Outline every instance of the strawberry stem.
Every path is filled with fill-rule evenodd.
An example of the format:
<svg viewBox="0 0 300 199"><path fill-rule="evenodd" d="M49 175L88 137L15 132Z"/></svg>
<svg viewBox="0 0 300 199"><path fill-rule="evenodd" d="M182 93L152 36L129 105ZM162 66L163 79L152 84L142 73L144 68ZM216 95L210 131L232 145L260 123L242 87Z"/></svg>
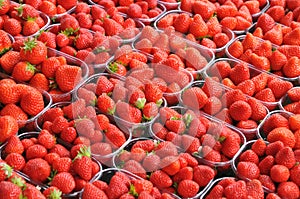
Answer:
<svg viewBox="0 0 300 199"><path fill-rule="evenodd" d="M135 106L139 109L143 109L145 104L146 104L146 99L144 98L138 98L136 102L135 101Z"/></svg>
<svg viewBox="0 0 300 199"><path fill-rule="evenodd" d="M37 44L37 40L33 38L29 38L25 41L24 42L24 46L21 48L24 49L25 51L29 51L32 52L32 50Z"/></svg>
<svg viewBox="0 0 300 199"><path fill-rule="evenodd" d="M48 199L61 199L62 193L60 190L55 189L51 191L50 196L48 196Z"/></svg>
<svg viewBox="0 0 300 199"><path fill-rule="evenodd" d="M129 194L134 195L132 196L138 197L138 193L137 193L133 184L132 185L131 183L130 188Z"/></svg>
<svg viewBox="0 0 300 199"><path fill-rule="evenodd" d="M75 157L73 161L77 159L80 159L84 156L91 158L91 151L90 147L84 146L80 148L78 153L76 157Z"/></svg>
<svg viewBox="0 0 300 199"><path fill-rule="evenodd" d="M7 177L8 178L12 176L13 169L11 168L13 167L11 167L6 163L3 162L1 163L0 164L1 171L2 169Z"/></svg>

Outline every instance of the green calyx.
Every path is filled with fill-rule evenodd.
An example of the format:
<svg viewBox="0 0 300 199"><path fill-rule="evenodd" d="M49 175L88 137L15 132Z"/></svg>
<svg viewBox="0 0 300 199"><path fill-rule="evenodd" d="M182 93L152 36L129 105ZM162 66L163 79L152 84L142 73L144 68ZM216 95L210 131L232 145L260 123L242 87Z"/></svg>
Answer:
<svg viewBox="0 0 300 199"><path fill-rule="evenodd" d="M222 143L222 142L226 140L226 137L224 136L220 136L218 139L218 141Z"/></svg>
<svg viewBox="0 0 300 199"><path fill-rule="evenodd" d="M33 73L38 70L36 68L36 67L28 62L26 62L26 71L29 71Z"/></svg>
<svg viewBox="0 0 300 199"><path fill-rule="evenodd" d="M18 8L17 6L15 9L18 13L20 17L21 16L23 15L23 10L24 4L20 4Z"/></svg>
<svg viewBox="0 0 300 199"><path fill-rule="evenodd" d="M48 185L51 185L51 182L56 174L58 173L57 170L52 170L49 177L48 178L49 182Z"/></svg>
<svg viewBox="0 0 300 199"><path fill-rule="evenodd" d="M190 124L193 120L193 116L190 114L186 114L183 119L186 126L187 127L189 127Z"/></svg>
<svg viewBox="0 0 300 199"><path fill-rule="evenodd" d="M59 32L67 36L70 36L74 34L79 31L79 28L75 29L75 30L72 28L66 28L68 29L64 29L66 30Z"/></svg>
<svg viewBox="0 0 300 199"><path fill-rule="evenodd" d="M0 0L0 7L1 9L4 5L5 0Z"/></svg>
<svg viewBox="0 0 300 199"><path fill-rule="evenodd" d="M116 73L118 71L119 67L118 68L118 63L114 62L109 64L109 69L114 73Z"/></svg>
<svg viewBox="0 0 300 199"><path fill-rule="evenodd" d="M103 46L98 46L100 47L96 47L93 51L93 52L95 55L103 52L109 52L110 50L111 49L107 49Z"/></svg>
<svg viewBox="0 0 300 199"><path fill-rule="evenodd" d="M18 177L16 176L12 178L11 181L11 182L19 187L23 190L27 189L26 188L26 186L21 177Z"/></svg>
<svg viewBox="0 0 300 199"><path fill-rule="evenodd" d="M9 48L4 48L1 52L0 50L0 55L2 55L9 51L11 48L12 47L7 47Z"/></svg>
<svg viewBox="0 0 300 199"><path fill-rule="evenodd" d="M1 171L2 169L7 177L8 178L12 176L13 169L11 168L13 167L11 167L7 164L3 162L1 163L0 164Z"/></svg>
<svg viewBox="0 0 300 199"><path fill-rule="evenodd" d="M75 157L73 161L77 159L80 159L85 156L91 158L91 151L90 147L84 146L82 147L81 147L76 157Z"/></svg>
<svg viewBox="0 0 300 199"><path fill-rule="evenodd" d="M50 199L61 199L62 198L61 195L62 197L62 192L60 190L56 189L52 190L50 194L47 198Z"/></svg>
<svg viewBox="0 0 300 199"><path fill-rule="evenodd" d="M147 121L151 121L154 117L153 116L149 117L147 117L144 115L143 114L143 118L147 123Z"/></svg>
<svg viewBox="0 0 300 199"><path fill-rule="evenodd" d="M29 38L24 42L24 46L21 48L23 49L27 52L28 51L32 52L32 49L36 47L37 43L37 40L33 38Z"/></svg>
<svg viewBox="0 0 300 199"><path fill-rule="evenodd" d="M37 19L33 17L29 17L25 20L28 21L32 22L36 20Z"/></svg>
<svg viewBox="0 0 300 199"><path fill-rule="evenodd" d="M138 197L139 194L137 193L133 184L131 184L130 187L129 194L134 195L132 196Z"/></svg>
<svg viewBox="0 0 300 199"><path fill-rule="evenodd" d="M156 105L159 107L161 107L162 103L163 103L163 99L158 99L160 100L156 101Z"/></svg>
<svg viewBox="0 0 300 199"><path fill-rule="evenodd" d="M136 102L135 101L135 106L139 109L143 109L146 103L146 99L144 98L138 98Z"/></svg>

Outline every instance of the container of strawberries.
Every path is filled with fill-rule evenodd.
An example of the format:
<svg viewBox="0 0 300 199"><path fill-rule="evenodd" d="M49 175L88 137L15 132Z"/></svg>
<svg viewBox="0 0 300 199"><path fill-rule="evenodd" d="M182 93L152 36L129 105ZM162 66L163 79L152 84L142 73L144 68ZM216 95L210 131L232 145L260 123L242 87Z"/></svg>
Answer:
<svg viewBox="0 0 300 199"><path fill-rule="evenodd" d="M44 187L55 187L63 193L62 197L77 197L82 190L83 185L94 177L99 175L102 170L102 165L96 159L91 157L90 147L83 145L76 145L72 146L66 145L47 130L43 130L40 132L27 132L10 138L6 143L1 146L1 159L4 160L18 172L20 172L27 176L31 180L39 184L43 184Z"/></svg>
<svg viewBox="0 0 300 199"><path fill-rule="evenodd" d="M8 52L0 58L2 62L1 66L5 73L13 77L16 81L28 83L31 86L41 90L46 91L52 96L54 102L62 101L71 99L71 95L74 91L76 86L85 79L86 79L89 73L89 70L87 65L79 59L75 58L51 48L47 48L45 44L35 38L29 38L20 39L14 43L13 50Z"/></svg>
<svg viewBox="0 0 300 199"><path fill-rule="evenodd" d="M160 117L156 119L151 127L151 132L153 137L161 141L168 141L173 143L183 151L192 154L197 160L203 164L216 168L218 172L218 176L222 176L226 171L230 171L230 165L234 156L246 142L246 139L242 132L230 125L224 123L204 113L199 112L199 110L194 110L178 106L168 107L160 109Z"/></svg>
<svg viewBox="0 0 300 199"><path fill-rule="evenodd" d="M234 39L234 34L231 30L226 27L223 27L218 21L216 17L213 17L206 22L202 19L200 15L193 16L191 13L179 10L172 10L167 12L157 19L154 24L154 27L158 29L162 29L170 28L170 26L174 27L175 31L176 31L180 34L187 39L207 47L213 50L216 56L222 56L225 54L225 50L226 46L230 43L230 41Z"/></svg>
<svg viewBox="0 0 300 199"><path fill-rule="evenodd" d="M274 196L274 193L270 193L270 196L268 196L268 195L263 188L262 184L257 180L251 180L247 181L234 177L225 177L214 180L210 185L210 186L200 198L201 199L209 199L217 197L224 197L228 198L237 196L238 195L241 197L257 197L264 198Z"/></svg>
<svg viewBox="0 0 300 199"><path fill-rule="evenodd" d="M1 195L2 193L4 197L13 195L19 198L23 197L32 198L36 197L43 198L48 197L52 194L52 190L45 190L47 189L43 184L37 183L34 182L25 175L19 172L13 170L13 168L8 164L4 161L0 159L0 163L1 177L0 183ZM59 195L60 196L58 192L57 195Z"/></svg>
<svg viewBox="0 0 300 199"><path fill-rule="evenodd" d="M238 177L247 181L251 181L258 180L258 184L262 185L264 190L268 194L273 195L276 193L279 197L283 197L298 198L300 194L299 191L299 178L296 176L299 175L300 167L296 162L299 161L299 152L295 147L291 147L281 140L277 133L277 141L266 142L261 139L249 141L242 149L240 153L235 157L232 167L234 171ZM270 136L272 134L274 134L270 132ZM284 133L283 131L280 132Z"/></svg>
<svg viewBox="0 0 300 199"><path fill-rule="evenodd" d="M1 81L0 90L1 95L0 102L2 105L0 109L0 116L11 116L17 120L20 131L34 130L33 122L37 118L51 106L52 100L51 96L48 92L39 90L28 85L29 84L24 84L17 81L6 74L0 73L0 83Z"/></svg>
<svg viewBox="0 0 300 199"><path fill-rule="evenodd" d="M295 45L284 45L278 46L272 43L268 40L264 40L260 38L255 36L251 33L247 33L246 35L242 35L236 38L227 46L226 51L227 56L230 58L241 60L251 64L256 68L275 74L279 78L283 80L292 82L295 86L299 84L299 79L300 71L295 67L299 61L300 56L297 50L299 46Z"/></svg>
<svg viewBox="0 0 300 199"><path fill-rule="evenodd" d="M282 110L290 112L295 114L299 114L300 112L300 94L299 96L300 91L300 87L294 87L287 91L287 92L280 100L279 108Z"/></svg>
<svg viewBox="0 0 300 199"><path fill-rule="evenodd" d="M110 162L113 155L122 149L131 139L131 131L123 127L122 129L117 127L113 121L107 116L99 112L95 105L90 103L90 98L80 98L71 102L60 102L52 105L50 109L49 109L35 121L36 127L39 130L46 130L54 134L65 143L70 146L79 144L91 147L91 155L102 163L108 165L112 164ZM86 91L80 91L80 94L84 94L88 97L88 92L84 93Z"/></svg>
<svg viewBox="0 0 300 199"><path fill-rule="evenodd" d="M279 106L280 99L284 96L287 91L293 87L292 83L286 80L280 78L266 71L257 68L245 62L234 59L222 58L214 61L205 71L205 76L212 78L221 83L227 87L234 89L238 89L247 95L255 98L265 105L269 110L273 110Z"/></svg>
<svg viewBox="0 0 300 199"><path fill-rule="evenodd" d="M149 128L153 121L158 116L159 108L167 106L167 102L163 97L158 87L151 83L143 84L137 84L129 78L125 80L116 75L105 73L100 73L92 76L85 81L82 85L78 87L76 94L77 99L83 98L88 95L83 94L89 92L94 102L97 109L100 113L105 114L120 128L126 130L131 128L134 137L145 136L149 136ZM161 96L150 97L158 93L159 91Z"/></svg>
<svg viewBox="0 0 300 199"><path fill-rule="evenodd" d="M189 154L180 150L176 145L169 141L161 141L149 138L136 138L131 141L119 154L114 157L114 166L128 171L138 176L143 179L148 180L163 193L164 192L175 194L181 198L197 198L202 194L212 181L217 173L212 168L212 167L199 163L196 158Z"/></svg>
<svg viewBox="0 0 300 199"><path fill-rule="evenodd" d="M50 18L44 13L39 11L32 6L28 4L19 4L12 1L10 3L10 8L8 12L6 13L9 17L8 19L4 21L3 26L3 30L4 30L14 36L16 40L18 39L36 36L40 31L45 29L50 23Z"/></svg>
<svg viewBox="0 0 300 199"><path fill-rule="evenodd" d="M196 111L200 111L210 115L219 120L227 123L236 127L246 136L247 140L255 138L257 134L257 128L261 121L269 112L267 108L258 100L252 97L245 95L241 90L237 89L232 89L224 86L211 78L206 78L205 81L196 81L192 83L192 85L181 93L181 97L180 99L181 105ZM240 111L243 110L243 114L241 116Z"/></svg>
<svg viewBox="0 0 300 199"><path fill-rule="evenodd" d="M81 196L82 199L88 199L96 197L107 197L122 198L127 197L131 198L152 197L156 197L160 198L163 197L176 199L179 198L175 194L165 193L162 192L154 185L148 180L140 178L140 177L122 169L110 168L103 170L101 175L97 177L92 179L88 184L86 184Z"/></svg>
<svg viewBox="0 0 300 199"><path fill-rule="evenodd" d="M177 10L179 8L180 2L181 1L173 0L158 0L158 2L162 4L166 7L166 11L173 10Z"/></svg>

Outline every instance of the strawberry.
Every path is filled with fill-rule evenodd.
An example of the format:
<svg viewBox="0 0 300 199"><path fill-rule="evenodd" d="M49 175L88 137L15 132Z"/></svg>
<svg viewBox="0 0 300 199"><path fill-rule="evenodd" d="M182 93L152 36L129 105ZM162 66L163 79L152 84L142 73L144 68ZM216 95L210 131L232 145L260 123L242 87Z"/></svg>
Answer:
<svg viewBox="0 0 300 199"><path fill-rule="evenodd" d="M31 146L26 150L26 158L27 160L37 158L41 158L45 157L45 156L47 153L47 149L43 146L39 144L35 144Z"/></svg>
<svg viewBox="0 0 300 199"><path fill-rule="evenodd" d="M193 20L190 25L189 28L189 32L192 34L197 38L201 38L207 35L208 31L208 28L206 24L201 16L202 15L197 14L195 16L194 14Z"/></svg>
<svg viewBox="0 0 300 199"><path fill-rule="evenodd" d="M240 84L240 83L245 81L249 79L250 79L250 73L248 65L244 62L242 62L237 64L232 68L232 69L229 75L230 78L233 82L236 85Z"/></svg>
<svg viewBox="0 0 300 199"><path fill-rule="evenodd" d="M229 113L234 120L238 121L245 120L249 119L252 114L252 110L250 105L247 102L243 101L236 101L231 105L229 109ZM243 113L243 115L240 114L241 110Z"/></svg>
<svg viewBox="0 0 300 199"><path fill-rule="evenodd" d="M1 194L0 198L7 198L8 195L10 199L17 199L21 197L22 197L22 189L13 183L9 181L1 181L0 184L0 190L2 194Z"/></svg>
<svg viewBox="0 0 300 199"><path fill-rule="evenodd" d="M114 125L110 124L105 134L107 141L111 144L113 148L118 148L122 146L126 141L126 138L123 132Z"/></svg>
<svg viewBox="0 0 300 199"><path fill-rule="evenodd" d="M270 171L270 176L273 181L276 182L280 183L281 182L285 182L289 179L290 173L288 168L282 165L276 165L272 166L272 167Z"/></svg>
<svg viewBox="0 0 300 199"><path fill-rule="evenodd" d="M199 165L194 167L193 179L200 187L204 187L205 186L214 178L215 174L214 170L211 168L205 165ZM201 173L202 173L202 175L198 175Z"/></svg>
<svg viewBox="0 0 300 199"><path fill-rule="evenodd" d="M89 180L92 178L92 161L90 156L91 154L90 148L86 147L82 147L79 151L72 164L72 167L77 174L83 179L88 181Z"/></svg>
<svg viewBox="0 0 300 199"><path fill-rule="evenodd" d="M15 51L9 51L3 55L0 60L0 62L1 66L6 73L11 74L15 65L19 62L20 62L20 53Z"/></svg>
<svg viewBox="0 0 300 199"><path fill-rule="evenodd" d="M282 141L285 146L291 146L289 147L293 148L295 144L295 137L293 133L288 128L284 127L279 127L274 129L267 135L267 139L269 142Z"/></svg>
<svg viewBox="0 0 300 199"><path fill-rule="evenodd" d="M53 178L51 182L51 186L54 186L58 188L62 193L67 194L72 192L75 187L75 182L74 178L70 173L66 172L62 172L57 174L53 177Z"/></svg>
<svg viewBox="0 0 300 199"><path fill-rule="evenodd" d="M276 99L280 98L289 90L293 87L292 83L282 80L276 78L272 80L268 83L268 86L272 91Z"/></svg>
<svg viewBox="0 0 300 199"><path fill-rule="evenodd" d="M300 195L299 187L293 182L283 182L279 184L277 191L279 196L281 197L294 198L298 198Z"/></svg>
<svg viewBox="0 0 300 199"><path fill-rule="evenodd" d="M230 54L232 56L236 58L238 58L242 55L244 50L243 51L243 46L241 42L240 41L236 41L234 42L228 47L228 51Z"/></svg>
<svg viewBox="0 0 300 199"><path fill-rule="evenodd" d="M236 7L231 5L224 5L217 7L216 11L217 15L218 18L221 19L222 19L226 17L235 17L237 13L237 11L238 11Z"/></svg>
<svg viewBox="0 0 300 199"><path fill-rule="evenodd" d="M282 68L287 62L288 61L285 55L280 52L280 51L277 50L272 53L272 54L269 58L271 66L271 70L281 70Z"/></svg>
<svg viewBox="0 0 300 199"><path fill-rule="evenodd" d="M13 70L12 72L12 76L18 81L28 81L33 77L36 70L36 68L28 62L20 62L15 65Z"/></svg>
<svg viewBox="0 0 300 199"><path fill-rule="evenodd" d="M44 104L43 95L36 89L32 88L25 91L23 92L21 96L20 105L24 112L31 116L34 116L41 112L44 108Z"/></svg>
<svg viewBox="0 0 300 199"><path fill-rule="evenodd" d="M300 101L300 89L298 88L292 88L294 89L290 89L287 93L288 97L292 100L291 101L295 102L296 101Z"/></svg>
<svg viewBox="0 0 300 199"><path fill-rule="evenodd" d="M186 66L194 68L197 70L200 70L206 66L207 62L207 61L196 48L190 47L185 48L186 54L185 60L186 62Z"/></svg>
<svg viewBox="0 0 300 199"><path fill-rule="evenodd" d="M39 64L45 60L47 55L47 49L44 43L41 42L36 40L37 39L28 39L24 42L24 46L22 47L21 48L20 55L21 59L29 62L32 64Z"/></svg>
<svg viewBox="0 0 300 199"><path fill-rule="evenodd" d="M236 16L237 21L235 29L239 31L239 30L241 31L245 30L251 26L251 22L250 22L244 18L240 16Z"/></svg>
<svg viewBox="0 0 300 199"><path fill-rule="evenodd" d="M43 130L39 133L38 138L38 142L45 147L45 148L50 149L54 146L56 142L56 138L46 130Z"/></svg>
<svg viewBox="0 0 300 199"><path fill-rule="evenodd" d="M145 119L149 121L153 119L158 114L158 110L159 110L157 105L155 104L157 103L151 102L148 103L147 102L142 110L144 120Z"/></svg>
<svg viewBox="0 0 300 199"><path fill-rule="evenodd" d="M72 164L72 160L68 157L62 157L60 158L54 159L52 165L52 169L58 172L58 173L63 172L69 172ZM73 167L72 168L73 170Z"/></svg>
<svg viewBox="0 0 300 199"><path fill-rule="evenodd" d="M300 63L300 59L297 57L292 57L288 59L287 63L283 66L282 70L285 76L291 78L298 76L299 76L300 73L300 69L299 71L298 67Z"/></svg>
<svg viewBox="0 0 300 199"><path fill-rule="evenodd" d="M55 73L55 79L58 86L63 92L68 92L72 90L81 80L82 76L82 70L80 67L71 65L63 65L59 67L58 68ZM67 76L64 74L68 74Z"/></svg>
<svg viewBox="0 0 300 199"><path fill-rule="evenodd" d="M268 14L267 13L263 13L258 19L257 22L256 27L260 27L263 31L263 33L266 33L274 27L275 23L274 19Z"/></svg>
<svg viewBox="0 0 300 199"><path fill-rule="evenodd" d="M265 119L263 118L267 115L267 111L266 109L263 105L263 104L258 101L257 100L253 98L249 98L247 101L251 108L252 112L251 116L249 117L255 121L259 121L263 119Z"/></svg>
<svg viewBox="0 0 300 199"><path fill-rule="evenodd" d="M205 94L201 88L197 87L192 87L188 89L182 94L182 100L185 105L190 107L191 108L196 109L200 109L204 107L208 99L207 95ZM196 100L197 104L194 103Z"/></svg>
<svg viewBox="0 0 300 199"><path fill-rule="evenodd" d="M191 21L190 16L188 15L189 14L184 13L180 14L175 18L173 26L174 26L175 30L184 34L188 32Z"/></svg>
<svg viewBox="0 0 300 199"><path fill-rule="evenodd" d="M296 161L294 153L292 149L293 148L287 147L285 147L283 148L277 152L276 156L275 157L275 162L278 164L286 166L289 170L290 169L296 164Z"/></svg>
<svg viewBox="0 0 300 199"><path fill-rule="evenodd" d="M256 99L266 102L275 102L276 100L274 95L271 89L270 88L266 88L258 92L255 96Z"/></svg>
<svg viewBox="0 0 300 199"><path fill-rule="evenodd" d="M270 61L266 57L262 56L258 56L257 54L253 53L250 56L251 64L255 66L256 68L267 71L270 71L271 67L270 65Z"/></svg>
<svg viewBox="0 0 300 199"><path fill-rule="evenodd" d="M3 116L7 115L11 116L17 120L18 122L19 128L24 127L25 123L24 123L27 119L28 121L28 116L20 107L15 104L12 104L12 103L4 106L0 112L0 115Z"/></svg>
<svg viewBox="0 0 300 199"><path fill-rule="evenodd" d="M272 46L271 42L267 40L267 41L260 42L254 49L253 52L259 56L263 56L268 58L269 57L272 55Z"/></svg>
<svg viewBox="0 0 300 199"><path fill-rule="evenodd" d="M256 93L262 90L267 86L268 78L269 77L268 74L264 73L262 73L256 76L251 79L253 81L255 85L255 93Z"/></svg>
<svg viewBox="0 0 300 199"><path fill-rule="evenodd" d="M122 25L121 25L112 19L106 18L104 18L103 25L103 27L105 30L106 35L110 36L117 35L123 30L123 29Z"/></svg>
<svg viewBox="0 0 300 199"><path fill-rule="evenodd" d="M27 162L23 170L23 172L27 175L33 180L37 181L38 182L44 182L50 175L50 167L48 163L44 160L40 158L35 158L28 161ZM38 168L39 172L39 173L36 172Z"/></svg>
<svg viewBox="0 0 300 199"><path fill-rule="evenodd" d="M75 6L77 3L77 1L73 0L69 0L65 1L61 0L57 0L57 4L61 5L64 9L68 10Z"/></svg>
<svg viewBox="0 0 300 199"><path fill-rule="evenodd" d="M255 163L249 162L245 162L241 161L243 162L239 162L237 166L237 171L239 175L245 178L252 179L258 179L258 178L260 174L259 168L258 167Z"/></svg>
<svg viewBox="0 0 300 199"><path fill-rule="evenodd" d="M167 188L171 186L172 186L172 180L165 172L161 170L156 170L158 171L155 171L151 174L150 179L150 180L153 184L155 186L159 188Z"/></svg>
<svg viewBox="0 0 300 199"><path fill-rule="evenodd" d="M115 111L115 102L105 93L104 93L100 95L97 100L97 106L102 113L108 114L112 115Z"/></svg>
<svg viewBox="0 0 300 199"><path fill-rule="evenodd" d="M17 20L13 18L8 18L10 19L5 20L3 24L3 30L12 35L12 36L16 36L20 34L22 30L22 27L20 21Z"/></svg>
<svg viewBox="0 0 300 199"><path fill-rule="evenodd" d="M107 197L104 191L100 189L91 183L87 183L84 187L83 193L82 194L82 198L84 199L93 198L98 199L103 198L107 198Z"/></svg>
<svg viewBox="0 0 300 199"><path fill-rule="evenodd" d="M220 22L220 24L224 27L229 28L227 29L234 30L236 27L237 23L237 19L234 17L224 17Z"/></svg>
<svg viewBox="0 0 300 199"><path fill-rule="evenodd" d="M16 170L21 171L24 167L26 163L25 158L21 155L17 153L10 153L10 154L6 156L5 160L7 163L9 165Z"/></svg>
<svg viewBox="0 0 300 199"><path fill-rule="evenodd" d="M19 137L15 136L17 135L12 135L7 141L7 143L5 147L5 152L6 154L15 153L22 154L24 152L24 148L21 141L20 141Z"/></svg>
<svg viewBox="0 0 300 199"><path fill-rule="evenodd" d="M127 13L130 18L141 18L142 16L142 10L141 6L135 3L131 4L128 7Z"/></svg>
<svg viewBox="0 0 300 199"><path fill-rule="evenodd" d="M129 104L125 102L118 102L116 105L116 112L119 117L124 120L135 123L140 123L142 120L142 116L141 112L138 108L134 107Z"/></svg>
<svg viewBox="0 0 300 199"><path fill-rule="evenodd" d="M0 9L0 15L4 15L5 14L9 11L10 5L10 1L6 0L4 0L1 2Z"/></svg>
<svg viewBox="0 0 300 199"><path fill-rule="evenodd" d="M179 182L177 190L179 195L183 197L191 197L195 196L198 192L199 190L199 186L195 181L189 180L184 180L180 182Z"/></svg>
<svg viewBox="0 0 300 199"><path fill-rule="evenodd" d="M0 117L0 126L2 130L1 133L2 131L0 138L0 142L4 142L10 137L18 132L18 130L19 130L17 121L12 117L10 116L4 116Z"/></svg>
<svg viewBox="0 0 300 199"><path fill-rule="evenodd" d="M157 85L155 85L151 83L147 83L145 86L145 97L148 103L149 102L153 102L159 105L162 103L162 92Z"/></svg>
<svg viewBox="0 0 300 199"><path fill-rule="evenodd" d="M106 192L107 195L111 197L110 198L114 199L118 198L129 191L127 186L126 185L122 180L122 177L118 175L115 174L111 179L108 187L105 192Z"/></svg>

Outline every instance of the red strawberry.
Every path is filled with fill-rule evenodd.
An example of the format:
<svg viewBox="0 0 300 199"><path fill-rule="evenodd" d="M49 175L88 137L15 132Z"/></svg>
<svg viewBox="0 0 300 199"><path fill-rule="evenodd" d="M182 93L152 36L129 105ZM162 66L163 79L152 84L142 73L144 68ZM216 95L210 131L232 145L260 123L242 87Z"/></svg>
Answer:
<svg viewBox="0 0 300 199"><path fill-rule="evenodd" d="M47 55L47 49L45 45L45 44L40 41L38 41L35 39L28 39L24 42L24 46L22 47L21 48L20 55L21 59L29 62L32 64L39 64L45 60Z"/></svg>
<svg viewBox="0 0 300 199"><path fill-rule="evenodd" d="M205 165L199 165L194 167L193 179L200 187L204 187L205 186L214 178L215 174L214 170L211 168ZM202 173L202 175L199 174Z"/></svg>
<svg viewBox="0 0 300 199"><path fill-rule="evenodd" d="M4 150L6 154L15 153L22 154L24 152L24 148L21 141L17 135L12 135L12 136L8 138L7 143L5 147L5 150Z"/></svg>
<svg viewBox="0 0 300 199"><path fill-rule="evenodd" d="M252 110L250 105L247 102L243 101L236 101L231 105L229 109L229 113L234 120L238 121L245 120L249 119L252 114ZM240 114L240 112L243 112L243 115Z"/></svg>
<svg viewBox="0 0 300 199"><path fill-rule="evenodd" d="M111 144L113 148L119 148L126 142L126 138L123 132L114 125L110 124L105 134L107 141Z"/></svg>
<svg viewBox="0 0 300 199"><path fill-rule="evenodd" d="M155 186L159 188L167 188L172 186L172 180L164 171L158 170L159 171L155 171L151 174L150 179L150 180L153 184Z"/></svg>
<svg viewBox="0 0 300 199"><path fill-rule="evenodd" d="M197 38L201 38L207 35L208 32L208 28L206 24L201 16L202 15L197 14L195 16L194 14L193 20L190 25L189 30L189 32L195 36Z"/></svg>
<svg viewBox="0 0 300 199"><path fill-rule="evenodd" d="M107 198L107 197L104 191L100 189L94 185L90 183L87 183L84 187L84 189L82 195L82 199L87 199L91 198L98 199L103 198Z"/></svg>
<svg viewBox="0 0 300 199"><path fill-rule="evenodd" d="M92 178L92 160L90 156L91 154L90 148L86 147L82 147L79 151L73 162L72 168L74 169L75 173L76 173L83 179L88 181L89 180Z"/></svg>
<svg viewBox="0 0 300 199"><path fill-rule="evenodd" d="M289 90L293 87L292 83L275 78L276 79L271 80L268 84L268 86L272 91L276 99L280 98Z"/></svg>
<svg viewBox="0 0 300 199"><path fill-rule="evenodd" d="M32 179L38 182L44 182L50 175L50 167L48 163L44 160L40 158L34 158L36 159L32 159L27 162L23 170L23 172L27 175ZM38 170L39 170L39 173L35 172Z"/></svg>
<svg viewBox="0 0 300 199"><path fill-rule="evenodd" d="M298 76L300 73L300 69L299 71L298 67L300 63L300 59L297 57L292 57L288 59L287 63L283 66L282 70L285 76L291 78Z"/></svg>
<svg viewBox="0 0 300 199"><path fill-rule="evenodd" d="M1 117L0 118L0 126L2 130L2 132L0 138L0 142L4 142L10 137L18 132L18 130L19 130L17 121L12 117L10 116L3 116Z"/></svg>
<svg viewBox="0 0 300 199"><path fill-rule="evenodd" d="M241 176L245 178L252 179L258 179L258 178L260 174L259 168L258 167L255 163L249 162L239 162L237 166L237 171L239 174Z"/></svg>
<svg viewBox="0 0 300 199"><path fill-rule="evenodd" d="M135 123L140 123L142 119L142 115L140 110L135 107L134 107L129 104L125 102L118 102L116 105L116 112L119 117L124 120Z"/></svg>
<svg viewBox="0 0 300 199"><path fill-rule="evenodd" d="M58 86L63 92L68 92L72 90L81 80L82 76L82 70L80 67L71 65L63 65L59 67L55 73L55 79ZM64 74L68 74L67 76Z"/></svg>
<svg viewBox="0 0 300 199"><path fill-rule="evenodd" d="M275 23L274 19L268 14L267 13L263 13L258 19L257 22L256 27L260 27L263 31L265 33L272 29L274 27Z"/></svg>
<svg viewBox="0 0 300 199"><path fill-rule="evenodd" d="M195 196L198 192L199 190L199 186L195 181L191 180L184 180L180 182L179 182L177 190L179 195L183 197L191 197Z"/></svg>
<svg viewBox="0 0 300 199"><path fill-rule="evenodd" d="M272 167L270 171L270 176L273 181L276 182L280 183L281 182L285 182L289 179L290 173L288 168L282 165L276 165L272 166Z"/></svg>
<svg viewBox="0 0 300 199"><path fill-rule="evenodd" d="M53 178L51 182L51 186L54 186L58 188L62 193L67 194L72 192L75 187L75 182L74 178L70 173L66 172L62 172L57 174L53 177Z"/></svg>
<svg viewBox="0 0 300 199"><path fill-rule="evenodd" d="M208 99L207 95L205 94L201 88L197 87L193 87L188 89L182 94L182 99L184 104L192 108L196 109L200 109L205 106L206 103ZM195 101L197 102L195 105Z"/></svg>
<svg viewBox="0 0 300 199"><path fill-rule="evenodd" d="M10 199L17 199L21 197L22 197L22 189L13 183L9 181L1 181L0 184L0 189L1 193L2 193L0 198L7 198L8 195Z"/></svg>

